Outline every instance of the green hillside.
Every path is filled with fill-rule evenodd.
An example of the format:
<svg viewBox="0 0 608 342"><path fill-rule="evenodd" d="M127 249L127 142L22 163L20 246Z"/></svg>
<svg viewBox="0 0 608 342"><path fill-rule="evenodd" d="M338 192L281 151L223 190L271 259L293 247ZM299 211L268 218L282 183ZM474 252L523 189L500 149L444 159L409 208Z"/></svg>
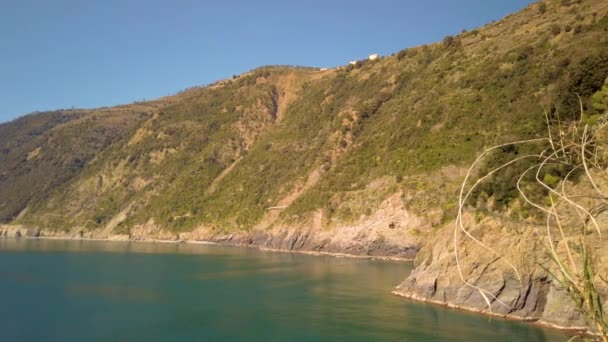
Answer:
<svg viewBox="0 0 608 342"><path fill-rule="evenodd" d="M205 87L191 89L173 97L153 102L87 111L61 111L31 115L0 126L0 221L47 229L128 234L136 227L152 222L159 229L177 233L201 229L224 233L313 224L315 213L322 213L321 230L355 223L373 215L387 198L397 194L407 210L424 219L432 228L453 219L459 174L485 146L545 134L545 110L551 117L572 118L579 112L578 94L590 116L601 111L593 102L608 76L608 3L592 1L554 1L534 5L485 27L445 38L442 42L407 49L382 58L327 70L276 66L259 68L246 74ZM497 211L515 199L509 188L498 186L486 189L485 195L497 198Z"/></svg>

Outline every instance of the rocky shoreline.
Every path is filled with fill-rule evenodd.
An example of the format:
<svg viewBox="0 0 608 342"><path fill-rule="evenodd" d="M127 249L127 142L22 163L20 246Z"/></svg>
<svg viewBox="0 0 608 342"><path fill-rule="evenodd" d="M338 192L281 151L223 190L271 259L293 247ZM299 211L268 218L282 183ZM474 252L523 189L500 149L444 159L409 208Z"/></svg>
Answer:
<svg viewBox="0 0 608 342"><path fill-rule="evenodd" d="M132 235L95 236L86 234L40 230L18 226L0 225L0 237L47 238L54 239L157 242L170 243L207 243L255 248L271 251L347 257L411 261L415 255L415 268L392 293L398 296L422 302L504 318L525 321L547 327L579 333L588 332L584 321L565 292L553 283L547 273L532 267L546 261L538 254L541 233L534 227L514 227L498 221L487 220L478 224L478 229L473 231L476 237L482 240L499 236L500 240L494 240L494 245L507 259L518 259L517 268L525 270L518 278L500 259L490 255L476 244L465 242L461 249L463 272L472 284L488 290L498 300L493 300L490 308L476 289L464 285L455 267L453 255L452 234L446 233L453 228L448 225L439 230L420 250L420 245L398 245L382 240L359 237L348 242L342 239L334 241L321 234L307 230L297 229L262 232L258 231L235 234L210 234L206 231L177 234L169 234L158 230L154 232L141 230Z"/></svg>
<svg viewBox="0 0 608 342"><path fill-rule="evenodd" d="M406 294L397 290L391 292L396 296L432 305L442 306L443 307L456 310L461 310L498 318L525 322L547 328L559 330L578 335L594 336L586 326L565 326L551 323L531 317L526 317L510 314L502 314L472 307L457 305L452 303L429 299L411 294Z"/></svg>
<svg viewBox="0 0 608 342"><path fill-rule="evenodd" d="M403 246L387 243L382 240L365 241L360 240L344 247L325 239L321 240L309 231L303 232L299 230L293 231L283 231L279 236L264 232L255 232L236 234L199 235L185 234L169 235L165 234L137 235L119 235L97 236L90 234L50 231L10 225L0 225L0 237L19 238L30 238L76 240L152 242L173 243L214 244L230 246L249 247L267 251L300 253L314 255L328 255L340 257L347 257L404 261L412 261L419 249L419 245Z"/></svg>
<svg viewBox="0 0 608 342"><path fill-rule="evenodd" d="M420 248L419 245L398 245L379 239L374 240L356 239L348 243L336 243L330 239L319 237L310 231L294 230L296 231L283 231L276 235L264 232L258 232L230 235L221 235L211 236L208 241L226 245L245 246L249 246L272 251L283 251L302 252L311 254L324 254L342 256L352 256L370 258L383 258L397 260L407 260L412 261Z"/></svg>
<svg viewBox="0 0 608 342"><path fill-rule="evenodd" d="M546 228L527 224L509 222L492 218L486 218L472 225L470 232L474 237L493 249L494 253L472 240L457 235L457 244L454 243L454 226L447 226L438 231L424 246L416 256L414 271L394 290L393 294L411 299L489 315L532 322L543 326L572 331L590 333L584 318L577 309L573 300L557 281L552 278L551 274L558 274L557 265L546 255ZM597 274L605 274L608 248L600 244L595 250ZM608 290L599 279L596 284L599 293L605 298ZM557 253L564 253L564 241L556 242ZM458 249L459 265L456 261L455 253L456 244ZM608 301L603 302L605 308Z"/></svg>

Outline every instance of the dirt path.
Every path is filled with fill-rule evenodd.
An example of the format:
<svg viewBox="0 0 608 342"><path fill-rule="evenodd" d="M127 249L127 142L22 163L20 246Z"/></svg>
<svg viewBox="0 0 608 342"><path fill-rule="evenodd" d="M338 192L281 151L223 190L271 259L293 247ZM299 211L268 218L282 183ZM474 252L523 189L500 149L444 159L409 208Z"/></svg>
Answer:
<svg viewBox="0 0 608 342"><path fill-rule="evenodd" d="M287 196L280 200L276 205L269 208L264 216L259 223L254 226L254 230L264 230L270 227L278 220L282 208L286 208L291 205L294 201L319 182L321 175L321 167L312 171L309 175L305 183Z"/></svg>
<svg viewBox="0 0 608 342"><path fill-rule="evenodd" d="M216 191L217 188L220 182L235 168L242 159L242 157L240 157L228 167L223 170L213 181L207 189L205 194L211 194Z"/></svg>

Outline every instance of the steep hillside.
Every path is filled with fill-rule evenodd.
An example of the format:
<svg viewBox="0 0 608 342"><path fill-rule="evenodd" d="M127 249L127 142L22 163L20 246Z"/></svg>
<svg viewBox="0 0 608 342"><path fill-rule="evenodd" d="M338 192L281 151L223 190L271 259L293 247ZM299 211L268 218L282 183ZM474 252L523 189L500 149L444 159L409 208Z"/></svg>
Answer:
<svg viewBox="0 0 608 342"><path fill-rule="evenodd" d="M458 280L450 243L459 189L468 165L487 147L504 142L545 136L546 120L564 122L575 119L587 123L605 120L608 95L608 3L601 0L539 2L482 28L443 38L443 42L405 49L393 55L328 70L302 67L268 66L204 87L195 88L156 101L92 110L66 110L32 114L0 126L0 224L0 234L138 239L207 240L283 249L413 258L418 253L416 269L397 291L400 295L483 311L486 302ZM537 264L546 261L541 254L537 211L521 199L514 184L518 175L530 165L521 163L498 172L467 201L466 221L478 228L475 236L493 242L503 254L518 258L527 278L516 284L506 269L478 256L484 254L475 244L464 246L471 274L479 284L495 288L497 295L514 305L497 313L563 325L582 323L546 273L536 271ZM524 147L506 147L491 155L483 166L487 172L507 160L530 152ZM532 178L522 178L522 187L533 190L533 199L546 202L548 190L534 187ZM556 166L539 175L555 186L568 170Z"/></svg>
<svg viewBox="0 0 608 342"><path fill-rule="evenodd" d="M245 242L256 236L313 229L333 236L345 233L337 245L354 239L418 248L424 235L454 218L456 189L463 169L484 146L525 137L533 137L544 132L544 110L566 116L578 107L577 93L585 103L602 85L608 73L607 5L600 0L538 3L483 28L444 38L443 42L407 49L388 57L329 70L267 66L208 87L192 89L169 100L89 111L62 111L31 115L1 126L0 220L51 230L99 236L118 234L172 237L189 232L198 238L237 238L233 233L248 232ZM506 206L512 199L507 189L486 189ZM323 250L323 240L301 246Z"/></svg>
<svg viewBox="0 0 608 342"><path fill-rule="evenodd" d="M149 114L152 109L145 106L132 106L128 108L116 108L90 111L82 110L66 110L29 115L0 126L0 222L9 222L25 213L24 209L32 202L46 200L49 193L64 185L73 177L81 172L95 155L111 144L130 134Z"/></svg>

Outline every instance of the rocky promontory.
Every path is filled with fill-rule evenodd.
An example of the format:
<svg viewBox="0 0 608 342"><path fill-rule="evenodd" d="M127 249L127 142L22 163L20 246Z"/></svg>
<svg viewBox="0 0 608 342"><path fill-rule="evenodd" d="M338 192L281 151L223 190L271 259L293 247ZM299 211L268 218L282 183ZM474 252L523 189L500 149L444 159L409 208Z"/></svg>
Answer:
<svg viewBox="0 0 608 342"><path fill-rule="evenodd" d="M546 227L509 222L495 218L487 217L476 223L469 232L474 238L483 243L485 247L473 240L465 237L463 232L454 233L455 225L447 225L435 234L435 238L424 245L415 260L415 268L405 281L396 287L394 294L421 301L498 316L537 322L541 324L567 329L586 330L586 323L574 304L573 300L556 280L550 274L558 274L555 263L549 258L547 252ZM606 273L605 260L608 250L605 246L598 245L594 252L598 256L595 260L598 273L602 274ZM566 241L557 241L558 253L564 253L563 245ZM599 291L604 294L608 292L605 287L599 287ZM470 222L475 220L469 215L466 219ZM456 248L459 256L457 263L456 256Z"/></svg>

